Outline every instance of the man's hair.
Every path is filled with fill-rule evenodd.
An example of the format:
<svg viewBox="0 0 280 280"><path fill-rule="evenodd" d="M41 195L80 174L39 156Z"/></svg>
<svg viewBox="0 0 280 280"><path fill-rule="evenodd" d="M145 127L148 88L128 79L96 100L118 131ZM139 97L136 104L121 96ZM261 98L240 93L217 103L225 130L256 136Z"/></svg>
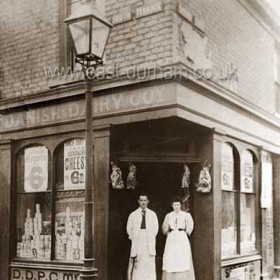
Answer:
<svg viewBox="0 0 280 280"><path fill-rule="evenodd" d="M146 196L148 200L149 198L149 197L147 193L144 192L140 192L142 193L139 193L138 198L139 200L141 196Z"/></svg>

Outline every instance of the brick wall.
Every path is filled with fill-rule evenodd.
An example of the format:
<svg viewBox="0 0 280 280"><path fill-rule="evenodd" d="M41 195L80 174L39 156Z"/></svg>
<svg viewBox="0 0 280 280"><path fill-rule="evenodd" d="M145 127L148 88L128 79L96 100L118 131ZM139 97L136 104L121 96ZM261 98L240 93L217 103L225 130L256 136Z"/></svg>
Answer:
<svg viewBox="0 0 280 280"><path fill-rule="evenodd" d="M216 72L231 65L238 69L237 75L238 79L234 86L229 88L243 98L271 113L275 113L276 103L273 74L274 39L248 12L238 1L204 0L163 0L164 7L163 11L149 16L138 18L132 17L132 20L115 25L110 36L106 52L106 64L117 64L122 70L136 63L138 67L161 65L173 62L178 58L183 60L183 55L180 51L180 46L174 46L180 39L176 27L183 19L176 15L176 3L180 3L194 15L203 19L206 24L204 37L208 39L206 53L211 54L210 59ZM1 43L0 58L0 87L3 98L21 97L48 89L44 69L45 65L59 66L59 9L58 1L52 0L42 2L34 0L2 0L0 12L0 39ZM155 0L128 0L124 1L106 0L106 16L111 20L113 16L129 11L134 12L140 6L152 4Z"/></svg>
<svg viewBox="0 0 280 280"><path fill-rule="evenodd" d="M274 39L248 11L237 1L232 1L210 0L209 1L201 0L194 1L190 0L182 0L181 2L193 15L197 15L205 20L206 26L205 34L208 38L208 43L207 50L211 55L211 60L216 73L220 69L224 69L231 66L237 69L237 75L238 79L233 90L241 97L269 112L274 114L276 107L275 101L274 78Z"/></svg>
<svg viewBox="0 0 280 280"><path fill-rule="evenodd" d="M47 89L46 79L44 75L43 66L49 64L54 64L58 63L59 42L58 27L58 1L54 0L43 1L31 0L0 0L0 26L1 56L0 73L3 72L3 83L0 84L0 92L2 89L2 94L3 98L9 98L20 97Z"/></svg>
<svg viewBox="0 0 280 280"><path fill-rule="evenodd" d="M140 68L147 66L154 66L155 61L156 62L161 65L172 61L172 21L173 17L172 8L172 0L164 0L163 3L164 7L162 12L136 19L123 23L114 26L108 42L106 54L106 59L107 63L117 63L120 69L131 66L135 63ZM131 11L135 13L136 9L144 5L148 5L155 1L143 0L132 0L122 1L108 0L106 7L106 15L110 18L126 11Z"/></svg>

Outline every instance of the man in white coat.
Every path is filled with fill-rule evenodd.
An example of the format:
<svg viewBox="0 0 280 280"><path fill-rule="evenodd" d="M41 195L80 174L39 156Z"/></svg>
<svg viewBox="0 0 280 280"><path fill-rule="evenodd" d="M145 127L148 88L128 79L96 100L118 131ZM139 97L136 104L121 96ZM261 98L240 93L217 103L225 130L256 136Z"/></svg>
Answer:
<svg viewBox="0 0 280 280"><path fill-rule="evenodd" d="M156 238L158 231L159 226L157 216L154 211L147 208L149 202L147 194L140 194L138 202L139 208L130 214L127 224L127 233L131 242L131 248L129 265L128 270L128 280L156 280L156 268L155 264L156 248Z"/></svg>

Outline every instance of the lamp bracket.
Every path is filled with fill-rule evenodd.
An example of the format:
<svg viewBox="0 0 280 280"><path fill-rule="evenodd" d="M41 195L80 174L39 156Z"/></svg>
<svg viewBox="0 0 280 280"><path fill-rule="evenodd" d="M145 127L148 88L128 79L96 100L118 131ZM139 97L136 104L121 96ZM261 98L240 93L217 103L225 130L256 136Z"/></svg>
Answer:
<svg viewBox="0 0 280 280"><path fill-rule="evenodd" d="M103 63L102 59L96 57L91 55L92 56L82 57L76 57L75 62L80 64L87 69L90 68L95 68L99 66L103 65Z"/></svg>

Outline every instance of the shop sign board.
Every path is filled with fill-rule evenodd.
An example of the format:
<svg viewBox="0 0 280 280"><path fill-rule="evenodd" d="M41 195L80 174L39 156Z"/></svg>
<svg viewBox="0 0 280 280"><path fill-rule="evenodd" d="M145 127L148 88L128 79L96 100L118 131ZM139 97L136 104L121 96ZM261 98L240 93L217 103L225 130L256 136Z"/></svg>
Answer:
<svg viewBox="0 0 280 280"><path fill-rule="evenodd" d="M266 162L262 163L262 181L261 200L261 207L264 208L271 208L272 206L272 183L273 185L272 179L273 175L272 168L272 163L271 163Z"/></svg>
<svg viewBox="0 0 280 280"><path fill-rule="evenodd" d="M93 115L96 117L106 116L118 113L123 113L136 110L150 109L177 103L177 98L173 86L163 85L165 86L153 86L149 88L134 90L107 95L96 96L93 101ZM74 102L73 101L62 104L58 104L46 107L35 108L22 112L15 112L1 116L1 124L0 122L1 131L9 131L40 126L55 124L72 121L83 120L85 117L85 103L82 99ZM136 72L133 68L131 72Z"/></svg>
<svg viewBox="0 0 280 280"><path fill-rule="evenodd" d="M48 151L46 147L42 146L37 146L39 147L34 147L26 148L24 154L24 188L25 192L39 192L46 191L48 186Z"/></svg>
<svg viewBox="0 0 280 280"><path fill-rule="evenodd" d="M221 180L222 190L233 190L234 186L234 165L233 150L231 146L229 144L225 143L224 143L222 147L222 176Z"/></svg>
<svg viewBox="0 0 280 280"><path fill-rule="evenodd" d="M86 158L86 154L85 139L74 139L64 144L64 189L66 190L81 189L85 189L85 174Z"/></svg>
<svg viewBox="0 0 280 280"><path fill-rule="evenodd" d="M231 271L229 279L232 280L247 280L248 278L246 274L247 274L247 269L244 269L247 267L243 268L245 267L239 267L241 268L236 268Z"/></svg>
<svg viewBox="0 0 280 280"><path fill-rule="evenodd" d="M112 23L115 25L132 20L132 12L130 11L126 12L121 12L117 14L112 17Z"/></svg>
<svg viewBox="0 0 280 280"><path fill-rule="evenodd" d="M135 14L136 14L136 18L138 18L153 14L160 12L163 10L162 1L158 1L151 4L142 6L142 7L137 8Z"/></svg>
<svg viewBox="0 0 280 280"><path fill-rule="evenodd" d="M241 191L247 193L253 193L253 158L252 154L248 151L244 151L242 154L241 159Z"/></svg>
<svg viewBox="0 0 280 280"><path fill-rule="evenodd" d="M44 270L39 270L20 268L12 268L11 273L11 280L80 280L79 273L77 272L71 272Z"/></svg>

